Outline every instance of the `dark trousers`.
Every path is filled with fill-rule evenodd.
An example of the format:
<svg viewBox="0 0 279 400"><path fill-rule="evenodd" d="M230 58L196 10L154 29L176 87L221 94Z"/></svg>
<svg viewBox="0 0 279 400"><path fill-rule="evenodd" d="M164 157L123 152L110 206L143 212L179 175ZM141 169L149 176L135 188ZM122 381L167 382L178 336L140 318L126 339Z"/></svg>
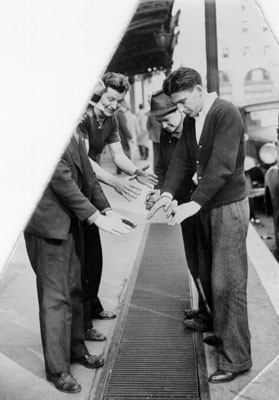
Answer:
<svg viewBox="0 0 279 400"><path fill-rule="evenodd" d="M84 314L85 330L93 327L91 319L96 317L99 313L103 311L103 308L98 295L99 288L101 280L103 262L101 241L98 227L94 224L84 227L84 252L83 275L83 280L82 280L84 296Z"/></svg>
<svg viewBox="0 0 279 400"><path fill-rule="evenodd" d="M156 142L152 142L153 146L153 170L155 173L155 169L157 164L159 160L159 151L160 145L159 141L158 143Z"/></svg>
<svg viewBox="0 0 279 400"><path fill-rule="evenodd" d="M205 265L203 261L203 257L199 258L199 249L197 229L197 220L195 215L191 217L186 219L181 223L181 227L183 240L187 263L188 267L193 279L197 289L198 297L198 307L200 311L200 318L207 320L211 320L211 317L206 308L204 300L200 292L200 288L197 284L197 280L199 277L204 293L205 299L210 309L212 309L211 288L210 276L206 269L209 265Z"/></svg>
<svg viewBox="0 0 279 400"><path fill-rule="evenodd" d="M33 269L36 275L39 306L40 327L45 363L46 372L52 374L58 374L70 370L70 362L71 358L78 358L88 353L84 340L83 313L81 279L80 248L79 244L80 238L80 230L72 229L67 240L57 240L44 238L28 233L24 234L28 256Z"/></svg>
<svg viewBox="0 0 279 400"><path fill-rule="evenodd" d="M200 258L203 257L203 263L208 266L208 275L207 282L211 278L212 305L214 332L221 339L222 344L218 349L218 367L223 370L233 372L240 372L252 367L250 341L250 333L248 324L247 303L247 285L248 269L246 241L249 219L249 213L248 198L240 201L198 213L199 233L199 250Z"/></svg>

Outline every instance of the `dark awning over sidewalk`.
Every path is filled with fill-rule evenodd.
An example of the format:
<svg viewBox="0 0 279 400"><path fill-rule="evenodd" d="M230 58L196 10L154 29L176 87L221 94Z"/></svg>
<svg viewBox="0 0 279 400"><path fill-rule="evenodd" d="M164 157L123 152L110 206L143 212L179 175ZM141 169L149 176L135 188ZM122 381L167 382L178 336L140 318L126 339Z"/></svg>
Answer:
<svg viewBox="0 0 279 400"><path fill-rule="evenodd" d="M174 47L177 42L178 33L175 33L175 28L178 24L180 11L177 12L175 16L172 16L172 11L174 0L141 0L137 9L112 59L107 69L109 71L119 72L131 76L138 74L143 74L157 70L163 70L170 71L172 64L172 58Z"/></svg>

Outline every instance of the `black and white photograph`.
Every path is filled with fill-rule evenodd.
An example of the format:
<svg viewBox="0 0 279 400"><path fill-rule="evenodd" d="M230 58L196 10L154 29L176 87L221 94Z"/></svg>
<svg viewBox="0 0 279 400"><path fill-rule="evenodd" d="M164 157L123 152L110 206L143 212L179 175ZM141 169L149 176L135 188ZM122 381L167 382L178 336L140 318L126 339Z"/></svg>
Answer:
<svg viewBox="0 0 279 400"><path fill-rule="evenodd" d="M61 400L69 398L80 400L242 400L277 400L279 391L279 53L278 5L275 0L43 0L3 0L0 6L0 38L2 58L0 69L1 135L0 158L1 164L0 229L0 400Z"/></svg>

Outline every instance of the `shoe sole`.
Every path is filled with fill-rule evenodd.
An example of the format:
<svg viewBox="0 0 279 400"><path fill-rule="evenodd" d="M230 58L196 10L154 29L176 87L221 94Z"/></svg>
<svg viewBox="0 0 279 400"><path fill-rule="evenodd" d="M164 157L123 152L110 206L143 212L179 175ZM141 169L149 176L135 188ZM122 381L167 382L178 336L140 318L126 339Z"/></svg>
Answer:
<svg viewBox="0 0 279 400"><path fill-rule="evenodd" d="M80 392L81 392L82 389L80 388L74 391L69 391L61 389L56 386L55 385L54 383L55 388L61 392L63 392L69 394L74 394Z"/></svg>
<svg viewBox="0 0 279 400"><path fill-rule="evenodd" d="M203 340L204 344L205 344L209 346L216 347L220 347L221 345L221 341L219 342L215 341L217 342L209 342L205 341L205 339Z"/></svg>
<svg viewBox="0 0 279 400"><path fill-rule="evenodd" d="M210 380L210 379L209 377L208 382L215 384L221 383L225 383L230 382L237 378L239 376L249 371L251 369L249 368L245 370L237 373L232 378L223 380L215 381Z"/></svg>
<svg viewBox="0 0 279 400"><path fill-rule="evenodd" d="M104 339L99 339L93 338L95 339L89 338L85 338L85 341L90 341L103 342L107 340L106 336Z"/></svg>
<svg viewBox="0 0 279 400"><path fill-rule="evenodd" d="M48 378L47 379L48 381L52 383L55 387L55 388L61 392L63 392L69 394L74 394L79 392L83 389L81 387L75 390L71 391L66 390L58 387L56 386L54 381Z"/></svg>
<svg viewBox="0 0 279 400"><path fill-rule="evenodd" d="M238 375L235 376L229 379L221 380L216 381L208 379L208 382L215 384L224 383L230 382L234 380Z"/></svg>
<svg viewBox="0 0 279 400"><path fill-rule="evenodd" d="M97 369L103 366L104 365L104 361L101 363L97 365L90 365L82 362L78 360L73 360L72 363L80 364L81 365L89 369Z"/></svg>
<svg viewBox="0 0 279 400"><path fill-rule="evenodd" d="M205 332L212 331L212 328L203 329L187 325L184 323L184 326L187 328L199 331L200 332Z"/></svg>

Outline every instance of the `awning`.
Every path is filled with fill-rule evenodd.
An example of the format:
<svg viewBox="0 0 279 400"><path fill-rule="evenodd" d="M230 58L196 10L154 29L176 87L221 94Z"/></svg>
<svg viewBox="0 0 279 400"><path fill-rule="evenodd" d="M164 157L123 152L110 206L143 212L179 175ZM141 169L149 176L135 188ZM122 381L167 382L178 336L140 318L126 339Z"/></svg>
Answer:
<svg viewBox="0 0 279 400"><path fill-rule="evenodd" d="M175 32L175 28L178 24L180 10L172 17L172 11L174 0L141 0L137 9L106 71L120 72L131 77L137 74L145 74L153 71L160 70L170 71L172 64L172 57L174 48L177 42L178 32Z"/></svg>

